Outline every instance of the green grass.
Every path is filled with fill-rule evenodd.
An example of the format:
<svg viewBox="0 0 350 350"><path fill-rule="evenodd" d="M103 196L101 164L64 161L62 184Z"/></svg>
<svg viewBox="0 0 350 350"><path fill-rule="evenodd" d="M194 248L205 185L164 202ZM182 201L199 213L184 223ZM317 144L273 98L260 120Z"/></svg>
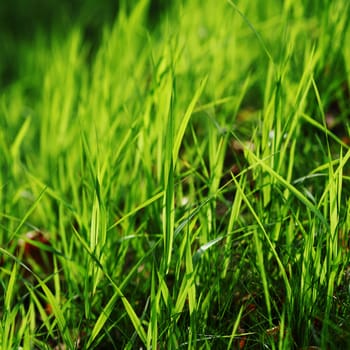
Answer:
<svg viewBox="0 0 350 350"><path fill-rule="evenodd" d="M0 98L0 289L0 349L136 349L306 349L311 346L321 349L346 349L350 344L350 279L349 260L350 200L349 143L350 56L349 3L344 0L301 1L177 1L163 13L157 24L148 24L150 0L139 0L132 6L121 5L113 25L104 25L99 45L93 51L84 39L84 31L79 20L63 32L56 30L48 34L38 31L33 42L22 41L18 48L18 78L2 88ZM27 232L43 232L34 239Z"/></svg>

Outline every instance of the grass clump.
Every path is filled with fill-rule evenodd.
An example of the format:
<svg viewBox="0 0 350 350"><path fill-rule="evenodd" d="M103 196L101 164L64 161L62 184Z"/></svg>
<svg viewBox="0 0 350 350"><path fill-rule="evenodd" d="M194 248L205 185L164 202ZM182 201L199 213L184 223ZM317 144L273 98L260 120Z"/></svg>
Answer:
<svg viewBox="0 0 350 350"><path fill-rule="evenodd" d="M349 51L345 44L349 38L348 5L345 1L321 2L311 11L309 2L269 0L257 5L246 2L176 2L167 8L157 23L149 22L150 1L139 0L132 6L120 5L113 26L105 25L95 52L85 43L83 25L78 21L64 36L57 30L48 35L38 33L31 45L22 43L18 78L2 89L0 117L0 192L1 313L0 344L2 349L63 348L71 349L136 348L240 349L345 348L350 344L349 245L350 208L349 195Z"/></svg>

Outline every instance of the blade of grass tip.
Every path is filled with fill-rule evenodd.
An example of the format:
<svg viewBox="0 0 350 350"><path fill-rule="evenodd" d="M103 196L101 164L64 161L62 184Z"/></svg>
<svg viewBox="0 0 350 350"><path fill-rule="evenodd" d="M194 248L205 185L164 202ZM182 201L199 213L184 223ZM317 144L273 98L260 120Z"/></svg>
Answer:
<svg viewBox="0 0 350 350"><path fill-rule="evenodd" d="M125 309L137 333L142 342L146 345L147 343L147 336L145 331L140 320L129 302L119 289L116 290L122 295L121 301L122 300Z"/></svg>
<svg viewBox="0 0 350 350"><path fill-rule="evenodd" d="M280 318L279 332L278 349L286 349L290 348L290 346L288 336L286 336L287 329L286 328L285 315L286 313L284 308L282 311L282 314Z"/></svg>
<svg viewBox="0 0 350 350"><path fill-rule="evenodd" d="M248 147L246 150L251 158L251 159L255 161L256 165L260 165L263 170L267 172L273 177L282 185L285 187L301 202L312 212L317 216L326 227L329 227L327 221L319 210L319 209L314 206L311 201L310 201L298 190L291 184L275 171L261 159L256 156Z"/></svg>
<svg viewBox="0 0 350 350"><path fill-rule="evenodd" d="M339 223L338 210L338 204L337 202L338 198L337 194L340 189L340 193L342 188L338 188L337 183L338 178L335 176L333 167L330 164L329 169L329 191L328 195L329 201L329 215L330 233L329 237L330 239L328 243L328 255L330 266L332 261L334 264L337 257L337 238L336 240L337 228Z"/></svg>
<svg viewBox="0 0 350 350"><path fill-rule="evenodd" d="M274 66L274 61L264 41L261 36L250 21L249 20L240 10L234 2L230 0L228 0L228 2L242 18L253 32L256 36L264 51L271 62Z"/></svg>
<svg viewBox="0 0 350 350"><path fill-rule="evenodd" d="M193 323L193 316L196 309L196 293L194 284L195 272L194 274L192 259L190 245L190 238L188 232L185 239L185 257L186 271L183 276L179 292L178 292L175 306L170 308L171 313L176 323L183 310L186 301L188 298L191 320ZM169 298L168 290L163 278L160 282L160 286L163 288L162 292L164 292L163 297L165 302L169 305Z"/></svg>
<svg viewBox="0 0 350 350"><path fill-rule="evenodd" d="M193 264L196 265L198 265L197 264L204 253L210 248L219 242L224 239L224 236L220 236L202 245L196 252L193 256L192 258L193 260Z"/></svg>
<svg viewBox="0 0 350 350"><path fill-rule="evenodd" d="M232 235L231 233L233 229L233 226L236 222L239 216L241 208L242 200L242 198L239 193L235 193L233 200L233 204L231 206L230 216L227 228L226 234L227 236L225 244L225 251L223 267L224 266L222 273L222 278L225 278L226 276L230 261L230 256L231 256L230 252L232 248ZM245 176L241 176L239 181L242 188L245 188L246 178Z"/></svg>
<svg viewBox="0 0 350 350"><path fill-rule="evenodd" d="M195 275L193 273L189 275L185 274L183 277L180 288L177 298L173 313L174 319L176 323L177 321L181 315L182 312L188 295L189 295L189 290L193 283L194 283L194 279Z"/></svg>
<svg viewBox="0 0 350 350"><path fill-rule="evenodd" d="M342 169L343 169L350 158L350 149L348 149L348 150L345 155L346 156L341 156L340 158L335 161L330 161L327 163L323 165L318 168L321 172L321 170L326 170L328 167L328 171L330 171L330 167L336 166L335 165L339 162L338 167L333 174L333 176L337 177L338 176L344 177L342 175ZM325 198L324 198L330 191L330 187L332 183L333 182L329 181L319 201L319 207L324 202Z"/></svg>
<svg viewBox="0 0 350 350"><path fill-rule="evenodd" d="M14 263L13 268L11 272L9 281L7 287L5 296L4 305L6 311L10 310L12 302L14 295L14 287L17 275L18 270L18 266L17 263Z"/></svg>
<svg viewBox="0 0 350 350"><path fill-rule="evenodd" d="M91 218L90 228L90 232L89 236L90 240L90 247L91 251L95 251L96 248L98 244L100 224L100 211L99 202L96 194L93 203Z"/></svg>
<svg viewBox="0 0 350 350"><path fill-rule="evenodd" d="M237 104L233 102L239 99L235 96L227 96L229 97L224 97L220 99L218 99L214 101L209 102L209 103L198 106L193 110L193 114L196 113L202 112L227 103L231 101L232 105L236 105ZM234 113L231 114L235 115Z"/></svg>
<svg viewBox="0 0 350 350"><path fill-rule="evenodd" d="M181 143L186 129L191 116L194 113L196 104L197 104L198 100L203 92L204 88L208 79L207 75L201 82L199 87L195 93L182 119L181 123L177 132L173 147L173 159L176 165L176 160L177 160Z"/></svg>
<svg viewBox="0 0 350 350"><path fill-rule="evenodd" d="M244 305L242 305L240 309L237 317L233 326L232 332L231 334L229 343L227 349L232 349L232 343L234 339L236 336L237 330L239 326L242 316L243 311L244 309Z"/></svg>
<svg viewBox="0 0 350 350"><path fill-rule="evenodd" d="M122 222L131 216L135 214L139 211L156 201L164 196L164 191L161 191L138 206L129 212L124 215L118 220L115 223L108 227L107 231L109 231L117 226Z"/></svg>
<svg viewBox="0 0 350 350"><path fill-rule="evenodd" d="M175 126L174 119L172 114L173 110L174 94L175 89L174 86L174 80L172 76L167 81L167 87L165 91L168 95L164 102L164 108L168 117L165 139L164 166L164 187L165 191L163 199L163 227L164 249L164 254L162 262L162 267L167 275L171 261L174 235L175 206L174 197L174 158L172 153L173 149L174 135Z"/></svg>
<svg viewBox="0 0 350 350"><path fill-rule="evenodd" d="M159 300L161 295L161 291L159 289L156 294L156 282L155 278L156 274L154 264L152 268L151 291L151 304L150 317L150 321L148 325L147 342L147 349L157 349L158 337L158 314L160 313L159 304Z"/></svg>
<svg viewBox="0 0 350 350"><path fill-rule="evenodd" d="M2 340L0 337L0 345L3 347L0 349L10 349L12 350L14 347L14 334L16 322L16 317L18 317L18 307L20 306L16 306L11 310L7 311L3 317L2 318L1 330L2 332Z"/></svg>
<svg viewBox="0 0 350 350"><path fill-rule="evenodd" d="M74 227L73 232L89 255L104 274L115 290L121 299L125 309L138 335L143 343L147 345L147 336L145 331L140 320L129 302L120 289L107 272L103 267L99 260L96 256L90 249L87 243L78 233Z"/></svg>
<svg viewBox="0 0 350 350"><path fill-rule="evenodd" d="M60 302L61 294L61 282L58 265L56 255L53 255L53 271L54 289L56 298L58 302Z"/></svg>
<svg viewBox="0 0 350 350"><path fill-rule="evenodd" d="M186 243L185 261L186 267L186 275L191 276L195 274L194 272L193 265L191 249L190 236L189 232L187 232ZM196 288L195 283L193 283L189 286L188 292L189 308L191 320L193 315L196 310ZM192 327L192 331L196 330ZM195 325L195 322L192 323Z"/></svg>
<svg viewBox="0 0 350 350"><path fill-rule="evenodd" d="M90 334L90 336L87 342L86 347L88 349L89 349L91 345L100 332L101 330L104 326L110 315L113 310L114 306L116 302L120 297L119 293L114 293L114 294L102 311L95 324Z"/></svg>
<svg viewBox="0 0 350 350"><path fill-rule="evenodd" d="M343 148L348 149L350 148L350 146L340 139L331 131L326 127L323 125L319 123L311 117L304 113L302 113L301 116L303 119L313 126L320 130L326 134L335 141L343 147Z"/></svg>
<svg viewBox="0 0 350 350"><path fill-rule="evenodd" d="M15 328L16 332L16 341L21 340L22 340L23 344L24 342L25 331L28 330L29 314L28 310L25 310L23 305L18 305L19 313L21 317L21 320L19 325L15 323L14 322L14 327L18 326Z"/></svg>
<svg viewBox="0 0 350 350"><path fill-rule="evenodd" d="M163 259L165 273L167 274L168 272L171 260L172 254L174 235L174 220L175 216L174 192L174 173L173 162L171 158L170 165L165 189L164 202L163 217L164 223L163 227L164 243L164 261Z"/></svg>
<svg viewBox="0 0 350 350"><path fill-rule="evenodd" d="M46 297L49 304L50 304L53 313L57 322L58 327L60 331L62 337L65 343L70 349L75 349L74 344L71 337L69 333L69 330L67 326L65 317L63 313L63 311L57 300L51 291L46 284L41 279L36 276L36 278Z"/></svg>
<svg viewBox="0 0 350 350"><path fill-rule="evenodd" d="M22 142L27 132L30 125L31 119L30 117L27 117L25 121L19 131L10 149L11 155L14 159L16 159L19 153L19 150Z"/></svg>
<svg viewBox="0 0 350 350"><path fill-rule="evenodd" d="M321 114L323 123L323 130L327 130L326 117L324 111L323 103L321 98L320 93L315 80L313 76L312 78L312 84L316 98L318 106L318 108ZM326 143L328 154L329 159L331 159L330 148L328 135L329 134L325 133Z"/></svg>
<svg viewBox="0 0 350 350"><path fill-rule="evenodd" d="M148 324L148 322L146 320L147 313L149 308L150 301L150 297L148 296L145 302L145 304L143 308L143 311L140 317L141 322L145 323L143 324ZM125 349L134 349L137 336L138 336L138 332L134 332L131 337L130 337L128 342L126 345ZM146 346L146 343L145 344Z"/></svg>
<svg viewBox="0 0 350 350"><path fill-rule="evenodd" d="M31 343L33 342L31 340L32 336L31 331L29 327L27 327L24 329L23 344L23 349L30 349L32 345ZM31 323L27 320L24 321L28 321L25 323L27 324ZM20 349L21 348L17 349L20 350Z"/></svg>
<svg viewBox="0 0 350 350"><path fill-rule="evenodd" d="M186 226L191 222L193 218L195 218L200 211L201 211L204 206L208 204L208 203L213 200L210 198L208 198L206 199L200 203L200 205L196 207L193 211L189 213L187 217L180 222L180 223L176 228L174 234L175 239L178 235L183 229Z"/></svg>
<svg viewBox="0 0 350 350"><path fill-rule="evenodd" d="M158 279L159 283L159 289L161 293L162 297L168 311L169 310L172 314L173 306L172 300L170 295L169 290L166 283L163 275L159 272L157 272Z"/></svg>
<svg viewBox="0 0 350 350"><path fill-rule="evenodd" d="M60 202L68 209L73 212L77 212L76 211L72 205L73 204L69 203L65 200L53 189L47 185L45 184L36 177L27 169L25 169L26 173L30 178L33 181L39 186L43 188L45 188L45 193L52 197L54 199Z"/></svg>
<svg viewBox="0 0 350 350"><path fill-rule="evenodd" d="M337 204L340 211L340 209L342 204L341 203L342 194L343 184L343 171L344 167L347 162L347 160L350 156L350 150L346 153L345 158L346 158L344 162L343 157L343 150L342 148L340 149L339 166L337 170L336 169L335 175L337 179L337 183L338 187L336 192L337 194ZM337 172L339 170L338 174L337 176Z"/></svg>
<svg viewBox="0 0 350 350"><path fill-rule="evenodd" d="M119 287L120 290L123 290L126 285L127 285L129 281L132 277L139 269L139 268L149 256L153 254L155 249L161 244L162 240L163 239L159 239L158 241L154 243L152 247L145 253L144 254L140 260L136 263L134 265L131 269L127 276L125 277L124 278Z"/></svg>
<svg viewBox="0 0 350 350"><path fill-rule="evenodd" d="M40 201L42 197L46 191L46 187L45 186L41 192L40 192L38 197L37 198L28 210L18 225L14 231L12 235L12 237L15 237L28 218L34 210Z"/></svg>
<svg viewBox="0 0 350 350"><path fill-rule="evenodd" d="M187 126L196 104L204 89L208 77L205 77L202 81L190 103L181 122L173 144L171 141L172 149L166 149L165 169L165 173L167 176L165 184L164 207L163 214L164 212L164 258L165 256L164 265L164 269L167 274L168 272L172 255L174 235L174 171L179 152L180 146L186 130ZM174 121L170 113L170 119L168 122L167 139L172 140L174 131Z"/></svg>
<svg viewBox="0 0 350 350"><path fill-rule="evenodd" d="M33 274L34 276L34 272L26 265L19 259L17 257L10 253L6 250L1 247L0 248L0 253L1 253L9 257L22 267L27 271L30 273L28 274Z"/></svg>
<svg viewBox="0 0 350 350"><path fill-rule="evenodd" d="M234 175L232 173L232 177L235 183L237 190L241 195L243 200L252 214L261 230L275 258L280 270L280 272L284 281L286 290L287 298L289 300L291 300L291 287L284 267L277 253L277 252L270 239L259 217L252 206L250 201L246 196L244 192ZM262 250L257 248L258 259L263 262ZM260 240L258 239L256 231L254 229L254 234L255 240L258 245L261 244ZM266 279L265 271L262 265L261 267L261 271L263 275ZM270 294L268 293L268 289L265 289L266 297ZM263 281L264 283L267 283L267 280ZM264 288L268 288L266 284ZM269 306L269 300L267 300Z"/></svg>
<svg viewBox="0 0 350 350"><path fill-rule="evenodd" d="M157 313L158 305L157 307L156 293L154 265L152 266L151 287L151 303L150 318L150 322L148 322L147 337L147 349L156 349L157 347L157 343L156 339L158 338L158 328Z"/></svg>
<svg viewBox="0 0 350 350"><path fill-rule="evenodd" d="M34 319L38 317L38 312L42 322L46 329L46 332L52 337L56 336L54 334L53 327L54 329L54 322L52 325L50 322L50 317L45 310L43 306L43 304L38 298L34 291L32 286L27 283L26 282L26 287L30 295L31 299L32 310L34 310L34 306L35 307L35 311L33 311L33 316L35 315Z"/></svg>

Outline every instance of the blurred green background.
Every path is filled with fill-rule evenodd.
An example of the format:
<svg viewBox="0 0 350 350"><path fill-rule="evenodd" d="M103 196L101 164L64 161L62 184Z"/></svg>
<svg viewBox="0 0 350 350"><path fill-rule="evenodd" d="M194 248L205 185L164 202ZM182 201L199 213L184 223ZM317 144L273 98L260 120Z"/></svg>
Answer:
<svg viewBox="0 0 350 350"><path fill-rule="evenodd" d="M74 26L79 26L83 32L85 41L94 50L97 46L101 37L102 30L104 25L110 25L113 21L119 10L122 6L127 9L132 8L137 0L104 0L100 1L92 0L0 0L0 89L10 84L18 78L18 66L20 63L20 57L23 53L22 47L27 46L37 35L41 35L49 39L53 35L64 35ZM162 14L171 2L164 0L151 0L149 8L149 14L148 18L150 27L155 26Z"/></svg>

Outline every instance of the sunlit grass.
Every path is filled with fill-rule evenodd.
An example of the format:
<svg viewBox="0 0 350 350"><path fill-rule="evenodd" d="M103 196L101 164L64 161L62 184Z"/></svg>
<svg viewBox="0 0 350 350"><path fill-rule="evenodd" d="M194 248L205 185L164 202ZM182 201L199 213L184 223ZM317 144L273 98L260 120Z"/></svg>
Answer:
<svg viewBox="0 0 350 350"><path fill-rule="evenodd" d="M101 42L92 56L77 22L66 37L57 32L46 36L40 32L32 45L21 44L21 76L0 93L0 243L1 310L0 349L48 349L63 345L70 349L120 348L256 349L345 348L350 344L349 243L350 213L349 190L349 70L350 52L345 43L349 37L349 6L346 1L321 2L314 8L306 1L224 2L175 2L151 31L147 23L148 0L140 0L128 11L122 6L112 27L104 26Z"/></svg>

